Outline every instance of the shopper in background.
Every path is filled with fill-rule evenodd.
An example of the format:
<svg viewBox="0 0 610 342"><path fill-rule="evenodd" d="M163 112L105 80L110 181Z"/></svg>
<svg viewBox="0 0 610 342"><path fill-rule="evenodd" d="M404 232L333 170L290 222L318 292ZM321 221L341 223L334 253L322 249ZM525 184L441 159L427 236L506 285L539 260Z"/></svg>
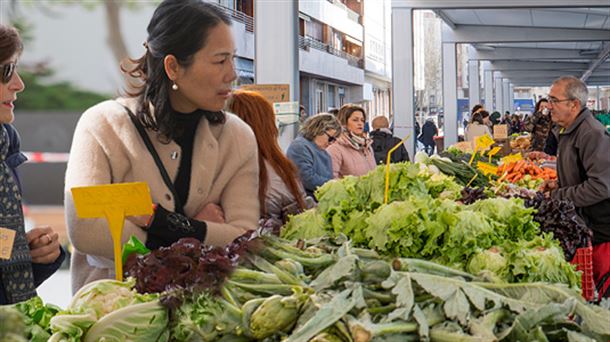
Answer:
<svg viewBox="0 0 610 342"><path fill-rule="evenodd" d="M227 103L226 109L239 117L252 128L258 145L259 183L258 195L261 206L261 218L270 218L282 220L289 214L296 214L306 208L305 193L298 176L298 171L296 167L283 153L278 142L279 133L276 125L274 112L271 103L259 93L251 91L236 90Z"/></svg>
<svg viewBox="0 0 610 342"><path fill-rule="evenodd" d="M490 136L492 136L491 130L490 130L489 126L485 125L483 118L483 113L487 113L487 117L490 114L485 111L484 111L473 114L471 121L467 127L465 131L465 141L474 142L477 137L487 134Z"/></svg>
<svg viewBox="0 0 610 342"><path fill-rule="evenodd" d="M560 127L558 134L558 148L557 167L559 183L559 188L551 192L552 197L558 199L568 199L572 201L588 226L593 232L593 273L595 282L601 290L600 294L606 297L610 297L610 134L606 129L591 113L586 107L588 96L587 86L578 78L571 76L565 76L554 81L550 89L548 100L550 107L552 120Z"/></svg>
<svg viewBox="0 0 610 342"><path fill-rule="evenodd" d="M552 124L549 107L547 99L540 99L536 104L534 114L529 119L526 124L525 130L531 134L532 138L532 149L536 151L541 151L544 149Z"/></svg>
<svg viewBox="0 0 610 342"><path fill-rule="evenodd" d="M16 29L0 24L0 100L1 104L0 109L0 185L2 200L0 207L0 228L15 234L9 259L0 259L0 305L11 304L23 301L35 296L37 287L48 278L60 267L65 258L65 254L58 241L58 235L50 226L39 226L25 233L21 188L16 168L25 162L26 158L20 151L20 139L18 133L11 124L14 120L14 103L17 98L17 94L23 91L25 86L17 71L17 65L23 49L22 41ZM7 241L0 241L4 246L8 246Z"/></svg>
<svg viewBox="0 0 610 342"><path fill-rule="evenodd" d="M495 111L491 113L490 118L492 123L492 127L494 125L497 125L501 123L501 114L497 111Z"/></svg>
<svg viewBox="0 0 610 342"><path fill-rule="evenodd" d="M366 120L366 115L364 109L359 106L351 104L345 104L339 111L337 118L344 129L342 134L338 138L336 143L329 146L326 150L332 158L333 178L341 178L348 175L359 176L365 175L376 167L374 154L371 145L372 141L365 136L364 127Z"/></svg>
<svg viewBox="0 0 610 342"><path fill-rule="evenodd" d="M438 135L438 129L434 122L433 118L428 118L424 124L422 128L422 132L418 139L424 146L424 150L428 155L432 155L435 150L435 145L434 136Z"/></svg>
<svg viewBox="0 0 610 342"><path fill-rule="evenodd" d="M374 153L376 163L379 165L385 164L387 160L387 154L391 149L403 140L394 136L389 128L389 120L384 116L377 116L372 121L373 131L369 134L373 141L372 146ZM403 143L391 154L391 162L394 163L409 161L409 156Z"/></svg>
<svg viewBox="0 0 610 342"><path fill-rule="evenodd" d="M66 172L65 203L68 231L74 250L71 268L73 291L94 280L114 277L113 244L105 221L77 218L71 193L72 187L129 182L147 182L156 209L152 217L131 217L125 221L122 244L133 234L152 249L169 245L183 237L195 238L210 246L223 246L249 230L257 227L260 211L258 197L258 168L256 140L250 127L233 114L223 112L226 99L231 95L231 84L237 77L234 64L235 46L230 26L232 20L214 4L197 0L165 0L156 8L149 25L144 57L132 61L135 66L126 73L141 80L142 86L125 98L101 103L87 110L81 117L76 128Z"/></svg>
<svg viewBox="0 0 610 342"><path fill-rule="evenodd" d="M524 130L522 128L522 123L518 115L514 113L511 117L509 125L509 134L513 134L520 133Z"/></svg>
<svg viewBox="0 0 610 342"><path fill-rule="evenodd" d="M336 141L341 132L341 127L334 115L327 113L320 113L307 119L301 129L301 135L292 141L287 151L287 156L296 166L299 171L300 178L308 196L313 196L316 189L333 178L332 163L331 158L326 149Z"/></svg>

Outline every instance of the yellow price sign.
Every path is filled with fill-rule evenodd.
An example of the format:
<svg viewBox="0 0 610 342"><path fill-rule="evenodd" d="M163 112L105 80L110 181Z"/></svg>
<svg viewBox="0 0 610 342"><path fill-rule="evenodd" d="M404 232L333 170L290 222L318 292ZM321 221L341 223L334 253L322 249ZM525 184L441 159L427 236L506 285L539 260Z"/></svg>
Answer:
<svg viewBox="0 0 610 342"><path fill-rule="evenodd" d="M122 281L121 239L125 216L152 215L152 201L149 189L146 183L140 182L136 183L126 183L81 187L76 187L71 189L76 210L78 217L83 218L98 218L102 217L106 218L113 241L116 279Z"/></svg>
<svg viewBox="0 0 610 342"><path fill-rule="evenodd" d="M498 146L493 148L487 153L489 159L490 164L491 162L492 157L498 153L501 149L502 148Z"/></svg>
<svg viewBox="0 0 610 342"><path fill-rule="evenodd" d="M523 159L522 155L519 153L515 153L517 154L512 154L502 158L502 162L505 164L507 164L513 162L519 161Z"/></svg>
<svg viewBox="0 0 610 342"><path fill-rule="evenodd" d="M392 153L402 145L406 141L410 138L411 134L410 134L388 151L387 155L385 171L385 177L384 198L384 204L388 204L389 195L389 191L390 171L391 157Z"/></svg>
<svg viewBox="0 0 610 342"><path fill-rule="evenodd" d="M475 143L476 146L478 147L477 150L485 150L494 144L494 140L487 134L486 134L476 138Z"/></svg>
<svg viewBox="0 0 610 342"><path fill-rule="evenodd" d="M496 175L497 173L498 167L494 165L488 163L482 162L479 161L477 164L477 168L485 175Z"/></svg>
<svg viewBox="0 0 610 342"><path fill-rule="evenodd" d="M0 228L0 259L8 260L11 258L16 232L15 230L6 228Z"/></svg>

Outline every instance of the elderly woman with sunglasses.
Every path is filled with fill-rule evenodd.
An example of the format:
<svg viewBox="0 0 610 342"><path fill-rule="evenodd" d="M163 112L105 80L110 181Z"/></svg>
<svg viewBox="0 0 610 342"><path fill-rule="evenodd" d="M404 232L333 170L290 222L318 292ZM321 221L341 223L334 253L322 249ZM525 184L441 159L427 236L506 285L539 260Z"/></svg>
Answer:
<svg viewBox="0 0 610 342"><path fill-rule="evenodd" d="M341 127L334 115L326 113L321 113L307 119L301 129L301 136L297 138L292 142L287 151L287 157L296 165L299 170L300 177L307 195L312 196L315 190L322 185L333 178L332 163L330 155L326 152L326 148L334 143L341 131Z"/></svg>
<svg viewBox="0 0 610 342"><path fill-rule="evenodd" d="M22 50L22 43L18 33L14 28L0 25L0 71L2 72L0 81L0 185L2 202L0 206L0 234L4 246L8 242L12 247L7 254L4 250L0 250L0 305L15 303L26 300L36 295L36 287L49 277L58 269L65 258L65 253L60 246L57 233L47 226L35 228L25 233L24 222L21 200L20 184L16 168L27 159L19 150L20 139L17 133L11 125L14 119L14 102L17 98L17 94L25 89L24 83L16 71L17 62Z"/></svg>

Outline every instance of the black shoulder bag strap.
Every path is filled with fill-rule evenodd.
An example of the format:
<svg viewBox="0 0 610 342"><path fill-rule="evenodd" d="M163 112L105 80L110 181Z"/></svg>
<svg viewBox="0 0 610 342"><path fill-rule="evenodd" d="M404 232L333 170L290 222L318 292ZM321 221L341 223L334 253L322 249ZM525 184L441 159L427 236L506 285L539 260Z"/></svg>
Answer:
<svg viewBox="0 0 610 342"><path fill-rule="evenodd" d="M181 205L180 200L176 191L174 185L165 168L160 158L142 124L134 114L129 108L121 104L126 110L130 118L134 124L138 131L143 141L154 160L162 178L167 187L171 192L174 200L175 212L182 214L184 214L183 206Z"/></svg>

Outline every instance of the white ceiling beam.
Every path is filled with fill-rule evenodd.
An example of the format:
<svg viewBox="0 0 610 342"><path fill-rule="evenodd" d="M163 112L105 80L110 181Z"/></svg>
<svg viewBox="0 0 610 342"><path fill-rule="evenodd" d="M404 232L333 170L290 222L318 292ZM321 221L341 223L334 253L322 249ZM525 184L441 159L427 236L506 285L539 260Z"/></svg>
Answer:
<svg viewBox="0 0 610 342"><path fill-rule="evenodd" d="M589 64L585 63L557 62L547 62L525 61L493 61L491 64L491 70L503 71L531 70L562 70L575 71L579 70L583 71L588 68ZM600 68L606 69L610 69L610 65L606 66L600 66Z"/></svg>
<svg viewBox="0 0 610 342"><path fill-rule="evenodd" d="M590 65L587 70L583 73L581 77L580 77L583 82L586 82L587 80L598 67L604 63L605 63L608 58L610 54L610 44L606 43L604 48L600 52L596 59L597 60L592 61Z"/></svg>
<svg viewBox="0 0 610 342"><path fill-rule="evenodd" d="M504 26L469 25L459 25L455 29L451 29L446 26L442 26L442 43L513 43L536 42L563 42L604 41L610 39L610 30L579 29L557 28L524 27Z"/></svg>
<svg viewBox="0 0 610 342"><path fill-rule="evenodd" d="M547 8L551 7L572 8L608 7L608 0L581 0L577 1L571 0L538 0L534 1L528 0L438 0L392 0L392 8L434 9L483 9L504 8L508 9L523 8Z"/></svg>
<svg viewBox="0 0 610 342"><path fill-rule="evenodd" d="M437 15L437 16L443 20L443 22L453 29L456 29L457 26L456 25L452 20L443 10L437 9L432 11Z"/></svg>
<svg viewBox="0 0 610 342"><path fill-rule="evenodd" d="M549 49L527 48L511 48L497 47L492 51L471 49L474 50L469 55L469 59L474 60L487 60L491 61L498 60L524 60L547 59L555 60L566 59L592 59L582 55L579 50L565 49Z"/></svg>

